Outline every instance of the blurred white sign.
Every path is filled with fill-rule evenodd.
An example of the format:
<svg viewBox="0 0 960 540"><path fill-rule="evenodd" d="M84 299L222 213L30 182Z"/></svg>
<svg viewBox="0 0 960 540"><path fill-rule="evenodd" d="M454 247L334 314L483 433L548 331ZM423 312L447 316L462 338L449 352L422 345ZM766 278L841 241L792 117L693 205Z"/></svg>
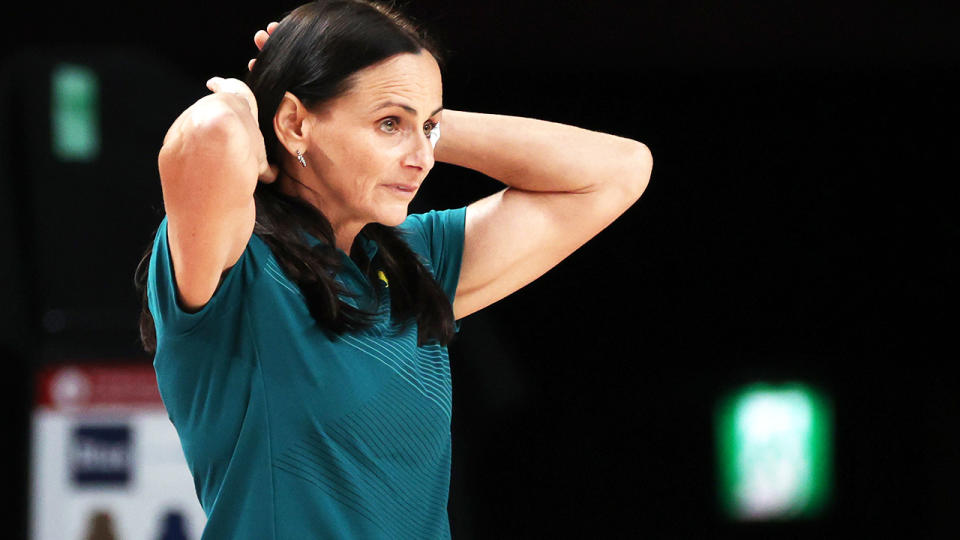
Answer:
<svg viewBox="0 0 960 540"><path fill-rule="evenodd" d="M175 431L160 400L152 365L138 364L68 365L47 369L38 374L36 400L32 423L30 537L34 540L199 540L206 518L197 499L193 483Z"/></svg>

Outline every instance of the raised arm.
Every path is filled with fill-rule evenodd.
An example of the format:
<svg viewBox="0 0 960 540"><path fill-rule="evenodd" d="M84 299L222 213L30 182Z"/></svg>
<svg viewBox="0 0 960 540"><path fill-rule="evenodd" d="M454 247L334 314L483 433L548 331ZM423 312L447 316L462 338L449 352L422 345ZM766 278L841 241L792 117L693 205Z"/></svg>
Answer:
<svg viewBox="0 0 960 540"><path fill-rule="evenodd" d="M168 238L181 308L191 312L201 309L214 294L224 272L238 260L251 236L255 220L254 191L258 180L271 181L276 178L276 170L267 165L263 139L256 121L256 102L248 88L239 80L214 78L207 85L215 93L201 98L178 117L167 133L158 157L158 164L167 219Z"/></svg>
<svg viewBox="0 0 960 540"><path fill-rule="evenodd" d="M474 169L506 184L508 188L468 205L466 213L465 245L460 277L454 303L454 317L460 319L501 299L542 275L611 223L638 199L649 182L653 158L645 145L633 140L556 123L527 118L448 110L443 111L441 136L435 150L435 160Z"/></svg>
<svg viewBox="0 0 960 540"><path fill-rule="evenodd" d="M442 115L442 133L434 153L434 160L474 169L506 184L507 188L469 205L467 209L464 254L454 304L454 318L459 319L493 303L536 279L602 230L640 198L646 187L652 170L652 158L648 147L637 141L562 124L528 118L458 111L445 109ZM260 49L277 26L275 22L255 34L254 42Z"/></svg>

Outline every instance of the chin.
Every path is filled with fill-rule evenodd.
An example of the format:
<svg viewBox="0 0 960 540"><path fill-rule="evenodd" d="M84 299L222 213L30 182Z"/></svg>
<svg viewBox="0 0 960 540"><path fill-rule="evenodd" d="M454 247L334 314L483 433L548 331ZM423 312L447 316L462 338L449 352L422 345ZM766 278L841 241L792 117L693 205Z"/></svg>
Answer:
<svg viewBox="0 0 960 540"><path fill-rule="evenodd" d="M399 226L401 224L407 219L407 208L405 205L402 210L381 214L377 220L377 222L383 225L393 227Z"/></svg>

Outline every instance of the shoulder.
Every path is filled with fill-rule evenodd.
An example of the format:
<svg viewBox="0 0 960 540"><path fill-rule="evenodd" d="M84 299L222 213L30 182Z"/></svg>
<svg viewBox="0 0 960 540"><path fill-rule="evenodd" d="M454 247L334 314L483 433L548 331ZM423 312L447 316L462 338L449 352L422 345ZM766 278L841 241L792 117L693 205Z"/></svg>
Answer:
<svg viewBox="0 0 960 540"><path fill-rule="evenodd" d="M447 251L451 249L462 250L465 223L466 207L443 210L431 210L425 213L409 215L404 222L396 227L402 237L415 252L422 256L432 260L443 251Z"/></svg>
<svg viewBox="0 0 960 540"><path fill-rule="evenodd" d="M445 210L433 210L420 214L411 214L397 229L410 247L421 259L424 265L434 276L450 299L454 297L459 277L465 239L465 225L466 207Z"/></svg>

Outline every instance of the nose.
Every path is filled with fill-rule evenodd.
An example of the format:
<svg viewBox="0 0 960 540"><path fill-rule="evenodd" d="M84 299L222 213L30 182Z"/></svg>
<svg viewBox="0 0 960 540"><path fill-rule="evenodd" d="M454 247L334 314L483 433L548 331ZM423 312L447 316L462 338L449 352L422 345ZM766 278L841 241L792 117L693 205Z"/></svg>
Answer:
<svg viewBox="0 0 960 540"><path fill-rule="evenodd" d="M418 133L416 136L412 137L413 141L410 148L405 157L404 165L421 168L425 171L429 171L434 166L434 150L433 145L426 134Z"/></svg>

